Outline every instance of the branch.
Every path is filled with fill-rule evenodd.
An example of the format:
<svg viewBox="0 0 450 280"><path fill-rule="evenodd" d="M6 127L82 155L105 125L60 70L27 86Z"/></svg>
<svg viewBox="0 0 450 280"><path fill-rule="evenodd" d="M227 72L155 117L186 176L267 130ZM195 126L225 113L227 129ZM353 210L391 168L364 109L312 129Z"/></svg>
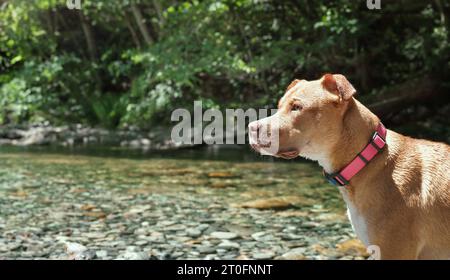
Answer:
<svg viewBox="0 0 450 280"><path fill-rule="evenodd" d="M430 104L446 98L444 90L439 85L439 81L427 76L424 77L407 81L397 86L395 86L386 90L380 94L375 96L371 101L367 99L368 108L380 117L386 119L404 109L416 104Z"/></svg>

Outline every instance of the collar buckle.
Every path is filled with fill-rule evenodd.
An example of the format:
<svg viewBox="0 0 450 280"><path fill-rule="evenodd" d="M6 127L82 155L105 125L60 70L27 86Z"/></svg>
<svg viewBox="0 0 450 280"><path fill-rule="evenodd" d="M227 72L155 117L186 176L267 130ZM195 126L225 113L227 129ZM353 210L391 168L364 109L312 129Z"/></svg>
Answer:
<svg viewBox="0 0 450 280"><path fill-rule="evenodd" d="M335 186L347 186L345 185L349 183L338 173L333 174L329 174L324 171L323 170L323 174L325 178L326 178L329 183ZM336 178L338 178L340 177L343 182L340 181Z"/></svg>

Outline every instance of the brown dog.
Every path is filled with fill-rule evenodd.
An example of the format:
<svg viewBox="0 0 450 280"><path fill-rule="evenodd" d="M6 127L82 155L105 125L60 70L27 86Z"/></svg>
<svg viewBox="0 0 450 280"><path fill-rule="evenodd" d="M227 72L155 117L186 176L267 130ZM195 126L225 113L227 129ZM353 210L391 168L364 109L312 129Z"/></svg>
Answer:
<svg viewBox="0 0 450 280"><path fill-rule="evenodd" d="M344 185L339 188L348 207L348 214L357 235L366 246L373 245L379 246L382 259L450 259L450 147L442 143L413 139L389 130L383 130L379 118L353 97L356 91L344 76L328 74L316 81L296 80L292 82L279 102L277 114L249 124L249 136L253 148L259 152L266 151L267 143L263 145L258 134L263 126L278 132L279 137L277 151L269 153L274 156L290 159L300 156L317 161L324 169L324 173L337 184Z"/></svg>

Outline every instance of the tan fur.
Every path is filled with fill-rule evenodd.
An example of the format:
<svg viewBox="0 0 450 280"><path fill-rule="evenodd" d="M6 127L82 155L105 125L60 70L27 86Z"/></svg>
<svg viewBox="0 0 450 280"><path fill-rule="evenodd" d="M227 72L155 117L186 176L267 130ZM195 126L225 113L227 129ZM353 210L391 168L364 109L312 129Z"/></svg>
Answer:
<svg viewBox="0 0 450 280"><path fill-rule="evenodd" d="M367 232L368 245L376 245L380 247L382 259L450 259L450 148L447 144L409 138L388 129L386 147L362 170L351 180L349 185L340 189L348 204L354 207L364 222L364 228ZM259 125L271 125L270 120L276 117L279 121L279 150L275 157L294 158L298 155L318 161L327 172L335 172L341 170L365 147L380 121L374 114L352 96L354 92L353 86L341 75L326 76L316 81L302 81L295 89L295 93L289 92L280 100L278 112L274 116L257 121ZM302 108L300 111L290 111L295 102L299 102ZM259 150L258 145L254 145L255 150ZM348 96L349 91L353 92Z"/></svg>

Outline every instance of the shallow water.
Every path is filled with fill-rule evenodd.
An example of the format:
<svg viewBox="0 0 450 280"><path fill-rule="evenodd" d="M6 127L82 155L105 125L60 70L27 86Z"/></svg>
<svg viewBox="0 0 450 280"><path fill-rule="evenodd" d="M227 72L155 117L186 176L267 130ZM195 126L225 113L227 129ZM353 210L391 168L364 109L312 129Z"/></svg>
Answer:
<svg viewBox="0 0 450 280"><path fill-rule="evenodd" d="M327 220L332 233L337 222L348 232L349 226L344 214L344 204L336 188L326 183L321 174L321 170L316 164L300 160L282 161L260 156L245 148L236 147L226 148L205 148L163 152L146 152L104 148L81 148L73 150L57 148L24 148L0 147L0 230L3 229L3 236L0 235L0 257L11 258L60 258L64 254L50 244L45 254L36 254L33 243L45 237L47 241L77 241L98 249L106 246L104 238L110 238L111 243L126 238L126 244L136 241L138 237L133 238L123 237L113 228L125 222L124 231L136 230L141 223L148 227L148 220L155 219L156 226L161 225L168 219L185 227L195 226L206 218L212 230L241 230L244 243L246 232L250 234L262 230L276 234L277 224L260 227L250 216L256 215L263 220L276 219L278 223L283 223L280 217L295 217L285 223L302 223L309 221ZM277 199L288 203L274 210L275 206L258 210L242 208L245 203L263 199ZM180 255L174 254L170 258L199 258L204 255L193 255L188 251ZM329 229L318 226L314 236L315 243ZM17 235L34 236L32 241L17 244ZM106 235L99 239L86 239L92 231ZM351 237L351 232L342 238L329 233L331 240L345 240ZM281 236L277 256L292 245L281 245ZM223 254L216 258L237 258L239 254ZM152 236L152 231L165 231L164 227L150 228L147 236ZM183 233L178 232L174 235L184 242L193 241L184 240ZM139 212L139 219L130 222L128 218ZM99 221L110 230L96 228ZM304 236L313 235L313 231L305 231ZM210 244L207 237L198 241ZM165 242L169 244L172 237L166 237ZM217 215L224 215L219 217L220 223L215 222ZM237 212L239 219L231 221ZM58 250L58 254L54 255L52 250Z"/></svg>
<svg viewBox="0 0 450 280"><path fill-rule="evenodd" d="M260 156L247 149L237 147L188 149L176 151L146 151L104 148L100 149L90 148L67 149L59 148L35 148L0 147L0 192L23 191L42 184L68 187L87 186L91 184L101 184L109 188L115 188L132 192L166 192L182 194L186 192L212 193L230 202L239 202L251 198L267 198L277 196L297 196L302 202L297 207L316 205L316 207L323 207L340 213L344 208L337 190L323 179L320 168L316 164L301 160L285 161Z"/></svg>

